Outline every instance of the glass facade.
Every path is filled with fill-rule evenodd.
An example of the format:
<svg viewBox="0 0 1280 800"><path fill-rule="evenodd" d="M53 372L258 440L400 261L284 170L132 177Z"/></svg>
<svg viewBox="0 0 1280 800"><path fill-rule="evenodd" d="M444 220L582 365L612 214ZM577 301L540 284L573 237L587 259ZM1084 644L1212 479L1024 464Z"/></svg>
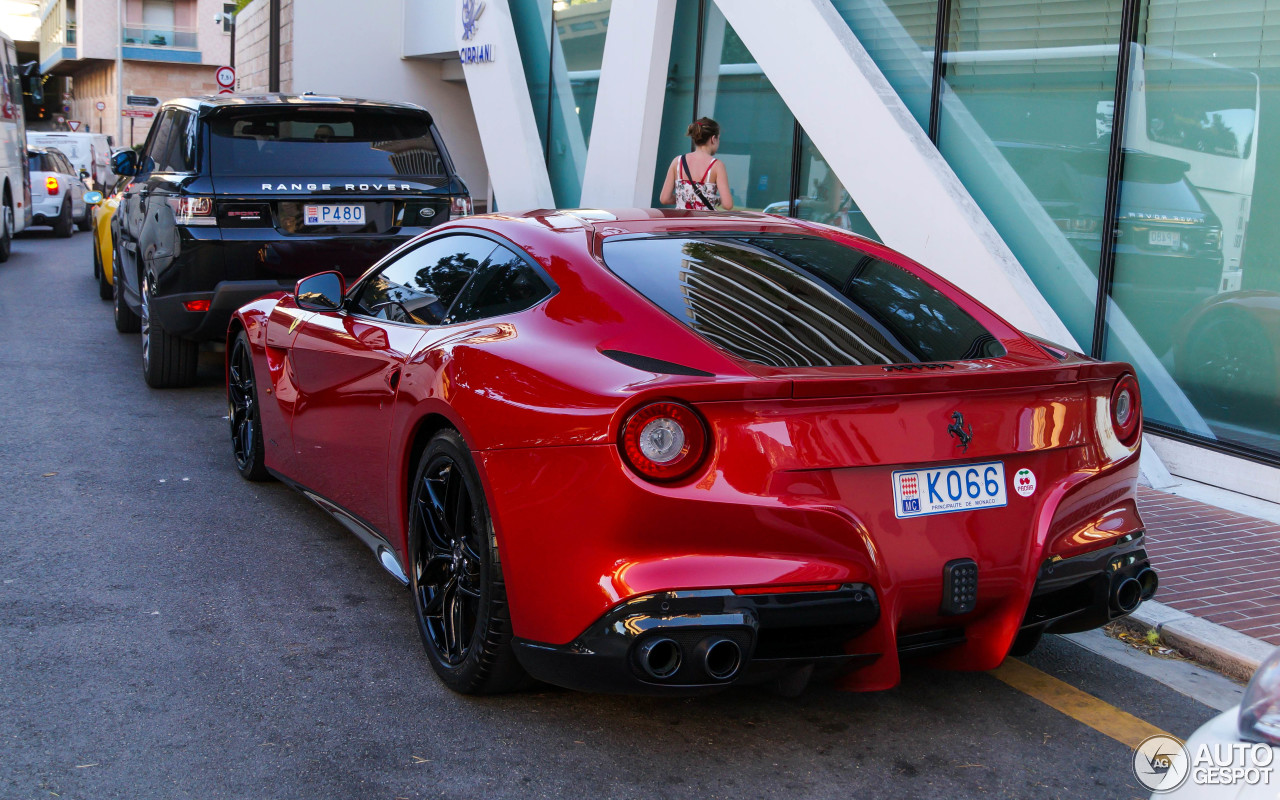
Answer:
<svg viewBox="0 0 1280 800"><path fill-rule="evenodd" d="M865 48L1086 352L1132 362L1139 376L1149 430L1272 463L1280 463L1280 257L1280 180L1280 120L1280 17L1261 0L832 0L832 6ZM728 172L736 206L832 224L874 237L874 231L712 0L677 0L653 198L654 206L670 160L690 149L684 128L698 116L712 116L723 126L720 156ZM610 1L511 0L558 204L578 203Z"/></svg>

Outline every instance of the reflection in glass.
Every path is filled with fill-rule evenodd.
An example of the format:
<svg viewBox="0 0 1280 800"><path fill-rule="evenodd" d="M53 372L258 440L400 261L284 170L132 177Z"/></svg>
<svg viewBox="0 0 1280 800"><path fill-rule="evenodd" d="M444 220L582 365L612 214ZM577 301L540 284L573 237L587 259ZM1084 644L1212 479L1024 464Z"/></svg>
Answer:
<svg viewBox="0 0 1280 800"><path fill-rule="evenodd" d="M436 325L443 320L450 306L479 266L496 247L490 241L468 236L446 236L426 243L395 260L369 279L360 290L358 306L362 313L381 319L411 324Z"/></svg>
<svg viewBox="0 0 1280 800"><path fill-rule="evenodd" d="M939 127L939 149L1081 347L1087 350L1092 336L1101 237L1099 227L1106 185L1087 177L1107 174L1110 125L1099 116L1113 104L1122 0L1081 0L1072 11L1066 4L1042 0L1011 5L1003 0L954 0L945 56L946 78Z"/></svg>
<svg viewBox="0 0 1280 800"><path fill-rule="evenodd" d="M833 0L832 5L853 32L922 128L928 129L937 10L937 0Z"/></svg>
<svg viewBox="0 0 1280 800"><path fill-rule="evenodd" d="M947 297L906 270L855 249L820 238L745 237L740 239L667 239L609 240L604 246L604 259L611 270L664 310L708 340L740 358L773 367L812 367L910 363L998 357L1006 351L992 335Z"/></svg>
<svg viewBox="0 0 1280 800"><path fill-rule="evenodd" d="M554 35L551 60L552 74L549 126L548 169L557 207L570 208L580 205L581 190L612 0L559 0L554 3Z"/></svg>
<svg viewBox="0 0 1280 800"><path fill-rule="evenodd" d="M1126 158L1120 199L1119 228L1106 356L1134 360L1142 384L1146 419L1196 435L1280 454L1280 263L1273 256L1280 231L1272 217L1280 211L1274 183L1258 173L1260 156L1280 150L1280 135L1272 135L1273 149L1267 150L1268 108L1280 108L1280 94L1275 89L1275 63L1266 43L1280 33L1280 25L1259 17L1262 29L1245 38L1192 0L1152 0L1145 6L1144 41L1133 47L1129 108L1125 129ZM1238 4L1228 2L1217 9L1219 15Z"/></svg>
<svg viewBox="0 0 1280 800"><path fill-rule="evenodd" d="M845 229L880 242L879 237L809 137L802 133L800 158L799 195L796 199L792 215L800 219L826 224ZM789 214L787 204L779 203L766 208L767 213Z"/></svg>
<svg viewBox="0 0 1280 800"><path fill-rule="evenodd" d="M703 45L697 114L715 119L721 126L721 143L716 157L725 165L735 208L742 210L761 210L773 203L789 201L794 118L755 60L714 3L707 3L703 26ZM660 152L659 161L666 167L671 159L689 150L689 141L685 139L678 150Z"/></svg>

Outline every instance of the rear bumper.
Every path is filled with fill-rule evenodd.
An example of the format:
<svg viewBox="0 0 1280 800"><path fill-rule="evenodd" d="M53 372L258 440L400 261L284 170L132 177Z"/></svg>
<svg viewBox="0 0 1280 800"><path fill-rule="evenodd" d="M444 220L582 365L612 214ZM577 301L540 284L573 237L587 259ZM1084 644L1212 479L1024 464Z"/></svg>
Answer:
<svg viewBox="0 0 1280 800"><path fill-rule="evenodd" d="M151 313L169 333L199 341L211 341L225 338L228 325L236 309L266 294L282 290L292 291L295 282L291 280L282 281L268 280L250 280L246 281L224 281L217 284L213 291L184 293L152 298ZM185 304L194 301L209 301L208 311L188 311Z"/></svg>
<svg viewBox="0 0 1280 800"><path fill-rule="evenodd" d="M1020 631L1034 630L1050 633L1071 633L1094 629L1131 613L1136 609L1118 601L1117 595L1122 583L1127 579L1142 580L1150 586L1150 593L1139 594L1139 602L1152 598L1157 584L1144 547L1144 534L1138 533L1104 549L1065 559L1051 559L1042 564ZM1151 576L1143 576L1143 570L1151 571Z"/></svg>
<svg viewBox="0 0 1280 800"><path fill-rule="evenodd" d="M878 654L846 654L844 643L868 631L881 617L876 593L866 584L847 584L834 591L739 596L727 589L662 592L632 599L607 613L572 643L558 646L518 639L513 643L519 661L533 677L548 683L579 690L636 694L703 694L722 690L731 685L761 683L797 671L840 672L874 660ZM661 642L679 655L670 674L656 674L646 667L647 648Z"/></svg>

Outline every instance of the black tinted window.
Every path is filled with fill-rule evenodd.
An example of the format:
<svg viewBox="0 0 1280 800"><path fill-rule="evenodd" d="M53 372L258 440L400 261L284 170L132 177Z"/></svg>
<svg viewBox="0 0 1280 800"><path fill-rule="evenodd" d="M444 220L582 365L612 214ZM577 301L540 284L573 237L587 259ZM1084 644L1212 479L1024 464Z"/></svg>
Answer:
<svg viewBox="0 0 1280 800"><path fill-rule="evenodd" d="M158 118L152 133L146 152L150 164L145 164L141 172L147 172L159 169L167 155L173 127L172 122L175 113L173 109L165 109Z"/></svg>
<svg viewBox="0 0 1280 800"><path fill-rule="evenodd" d="M29 156L29 167L30 171L36 171L40 172L49 171L55 171L50 167L46 167L46 156L41 154L34 154Z"/></svg>
<svg viewBox="0 0 1280 800"><path fill-rule="evenodd" d="M382 319L412 324L433 325L440 323L468 280L495 247L492 242L472 236L458 235L432 240L404 254L375 274L364 284L357 299L358 312Z"/></svg>
<svg viewBox="0 0 1280 800"><path fill-rule="evenodd" d="M428 117L421 113L345 108L318 109L251 109L226 111L211 120L213 168L223 175L349 176L374 177L445 177L446 169L434 139Z"/></svg>
<svg viewBox="0 0 1280 800"><path fill-rule="evenodd" d="M603 255L610 269L660 307L710 341L739 357L761 364L780 367L841 366L959 360L1004 355L1004 349L990 333L942 293L908 271L856 249L823 239L808 237L745 237L738 239L652 238L606 242Z"/></svg>
<svg viewBox="0 0 1280 800"><path fill-rule="evenodd" d="M450 315L451 322L478 320L514 313L531 307L549 294L549 288L537 272L520 257L506 248L498 246L459 297Z"/></svg>
<svg viewBox="0 0 1280 800"><path fill-rule="evenodd" d="M196 145L197 141L195 121L195 115L188 111L178 110L173 113L169 140L162 157L159 155L155 156L157 164L156 170L166 172L192 172L196 170Z"/></svg>

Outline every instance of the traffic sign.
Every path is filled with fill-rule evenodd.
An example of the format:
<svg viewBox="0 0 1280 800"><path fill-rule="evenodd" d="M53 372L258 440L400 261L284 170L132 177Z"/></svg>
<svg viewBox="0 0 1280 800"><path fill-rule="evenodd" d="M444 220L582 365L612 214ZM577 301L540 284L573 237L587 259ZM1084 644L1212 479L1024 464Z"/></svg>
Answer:
<svg viewBox="0 0 1280 800"><path fill-rule="evenodd" d="M74 132L78 131L82 123L81 121L77 120L67 120L67 124L70 130L70 131Z"/></svg>
<svg viewBox="0 0 1280 800"><path fill-rule="evenodd" d="M160 105L159 98L152 96L127 95L125 104L129 106L152 107L156 107Z"/></svg>
<svg viewBox="0 0 1280 800"><path fill-rule="evenodd" d="M60 115L56 115L55 119L56 123L61 124L65 122L66 121L64 116Z"/></svg>
<svg viewBox="0 0 1280 800"><path fill-rule="evenodd" d="M155 116L155 112L149 110L127 109L121 112L123 117L134 118L150 118Z"/></svg>
<svg viewBox="0 0 1280 800"><path fill-rule="evenodd" d="M233 67L227 66L223 66L218 68L215 74L215 78L217 83L220 88L230 90L235 85L236 73Z"/></svg>
<svg viewBox="0 0 1280 800"><path fill-rule="evenodd" d="M234 94L233 90L229 88L222 88L218 91L220 95L225 94Z"/></svg>
<svg viewBox="0 0 1280 800"><path fill-rule="evenodd" d="M99 100L95 105L96 109L101 112L105 110L106 106L105 102Z"/></svg>

